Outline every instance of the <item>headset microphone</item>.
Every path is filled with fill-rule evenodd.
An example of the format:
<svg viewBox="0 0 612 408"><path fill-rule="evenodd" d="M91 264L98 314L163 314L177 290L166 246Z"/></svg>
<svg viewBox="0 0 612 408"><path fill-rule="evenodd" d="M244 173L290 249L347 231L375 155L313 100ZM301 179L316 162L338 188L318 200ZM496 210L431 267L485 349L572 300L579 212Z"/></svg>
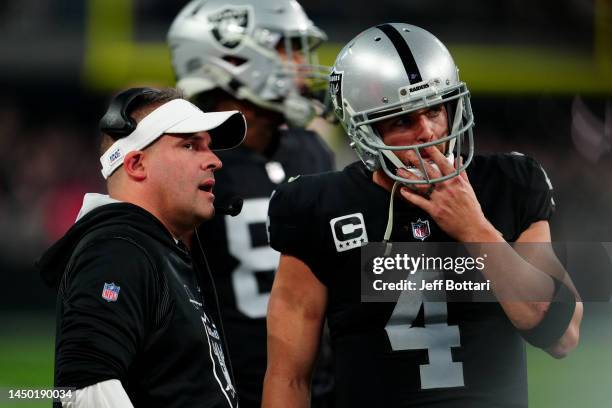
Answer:
<svg viewBox="0 0 612 408"><path fill-rule="evenodd" d="M215 215L229 215L233 217L238 215L241 212L243 204L243 199L237 196L233 196L229 201L229 204L225 206L220 206L215 205Z"/></svg>

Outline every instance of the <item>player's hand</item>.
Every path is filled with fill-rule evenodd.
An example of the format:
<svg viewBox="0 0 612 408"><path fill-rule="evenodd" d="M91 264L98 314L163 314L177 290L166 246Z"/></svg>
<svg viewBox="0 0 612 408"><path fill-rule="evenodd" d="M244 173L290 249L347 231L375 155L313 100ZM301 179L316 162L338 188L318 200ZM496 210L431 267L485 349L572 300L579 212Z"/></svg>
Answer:
<svg viewBox="0 0 612 408"><path fill-rule="evenodd" d="M429 185L417 186L412 188L402 187L399 192L407 201L427 212L434 220L448 235L461 242L487 242L500 238L499 234L484 215L467 175L464 169L458 176L436 184L433 187ZM456 172L456 168L448 162L442 153L436 147L429 147L424 149L436 165L438 169L425 161L425 168L430 178L437 178ZM418 178L408 171L400 169L397 174L410 179ZM413 165L420 169L415 152L409 152L410 159Z"/></svg>

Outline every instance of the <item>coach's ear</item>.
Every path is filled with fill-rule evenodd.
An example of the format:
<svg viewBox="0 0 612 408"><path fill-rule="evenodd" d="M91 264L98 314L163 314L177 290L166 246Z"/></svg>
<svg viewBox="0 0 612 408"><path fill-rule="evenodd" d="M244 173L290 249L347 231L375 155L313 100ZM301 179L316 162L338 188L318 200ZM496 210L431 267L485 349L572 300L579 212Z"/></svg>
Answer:
<svg viewBox="0 0 612 408"><path fill-rule="evenodd" d="M147 178L146 167L144 161L145 153L142 151L130 151L125 157L123 163L124 170L128 176L132 179L136 181L141 181Z"/></svg>

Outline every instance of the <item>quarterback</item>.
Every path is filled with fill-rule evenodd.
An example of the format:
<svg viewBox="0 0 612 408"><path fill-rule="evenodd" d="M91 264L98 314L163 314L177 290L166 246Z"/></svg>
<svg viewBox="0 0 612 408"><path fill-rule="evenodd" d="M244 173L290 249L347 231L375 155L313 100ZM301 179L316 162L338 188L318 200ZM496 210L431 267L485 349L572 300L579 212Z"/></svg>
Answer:
<svg viewBox="0 0 612 408"><path fill-rule="evenodd" d="M329 88L336 112L361 160L338 172L302 177L278 187L269 208L271 246L282 253L270 300L268 316L268 365L264 386L264 407L307 407L310 376L323 319L328 318L335 363L337 407L527 407L525 340L560 359L577 345L582 306L570 284L528 266L507 242L550 242L549 220L554 210L551 184L537 161L520 154L474 155L472 130L474 122L467 85L459 79L457 67L445 46L429 32L412 25L396 23L371 27L347 43L334 62ZM360 248L370 242L457 242L496 243L497 253L491 254L483 274L494 289L498 302L426 302L421 291L403 291L394 303L362 303L360 296ZM490 265L492 257L504 261L503 269ZM520 301L526 293L542 301Z"/></svg>

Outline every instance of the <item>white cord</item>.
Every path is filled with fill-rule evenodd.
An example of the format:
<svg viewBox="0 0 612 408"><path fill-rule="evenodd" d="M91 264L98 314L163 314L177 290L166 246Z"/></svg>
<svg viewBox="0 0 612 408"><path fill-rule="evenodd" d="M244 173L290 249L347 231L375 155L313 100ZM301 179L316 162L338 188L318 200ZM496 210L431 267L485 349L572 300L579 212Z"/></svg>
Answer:
<svg viewBox="0 0 612 408"><path fill-rule="evenodd" d="M395 193L397 188L400 183L397 181L395 181L391 191L388 214L388 219L386 229L384 234L383 241L386 245L385 252L385 256L388 256L391 251L392 244L389 241L392 232L393 226L393 219L394 201Z"/></svg>

